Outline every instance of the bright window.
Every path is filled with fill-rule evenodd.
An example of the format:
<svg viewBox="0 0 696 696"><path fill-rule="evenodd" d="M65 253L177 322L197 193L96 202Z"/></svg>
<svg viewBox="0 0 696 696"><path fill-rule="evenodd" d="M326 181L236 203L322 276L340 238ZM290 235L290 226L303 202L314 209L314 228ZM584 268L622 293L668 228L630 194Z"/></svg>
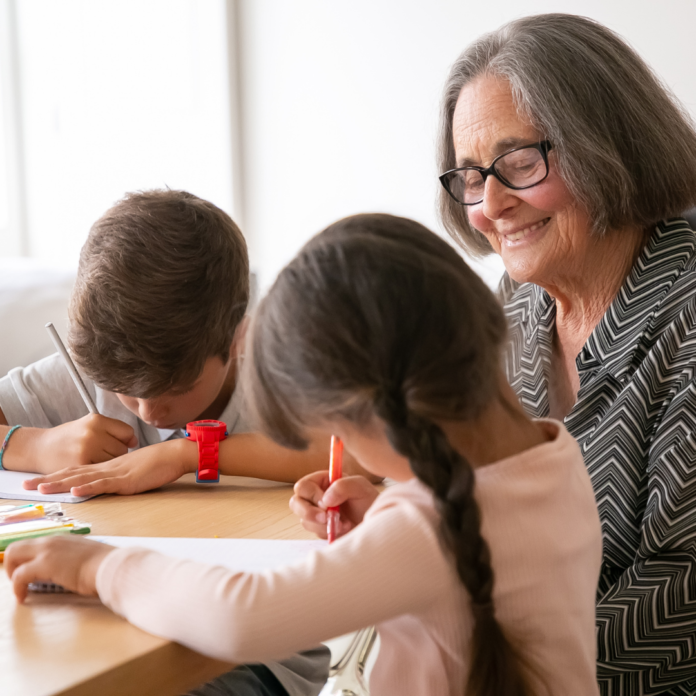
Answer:
<svg viewBox="0 0 696 696"><path fill-rule="evenodd" d="M228 59L224 0L26 0L0 0L13 8L15 17L11 30L16 41L19 87L16 96L21 117L21 167L0 173L0 229L8 216L8 176L20 177L26 208L26 249L31 256L74 262L92 223L125 192L156 187L183 188L210 200L233 215Z"/></svg>

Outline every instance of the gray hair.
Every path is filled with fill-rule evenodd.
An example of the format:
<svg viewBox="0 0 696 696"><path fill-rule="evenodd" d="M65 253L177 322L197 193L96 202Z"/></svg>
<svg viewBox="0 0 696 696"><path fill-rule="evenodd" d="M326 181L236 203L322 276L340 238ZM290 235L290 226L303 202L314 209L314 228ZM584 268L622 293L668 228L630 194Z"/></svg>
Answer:
<svg viewBox="0 0 696 696"><path fill-rule="evenodd" d="M525 17L511 22L473 42L456 60L446 82L441 112L438 161L441 173L456 167L452 123L456 104L462 88L481 74L504 78L509 82L516 108L553 146L560 174L572 195L588 213L595 233L631 226L646 228L663 218L676 215L696 204L696 133L692 119L671 92L622 38L594 20L574 15L556 13ZM454 202L442 188L439 203L441 220L449 234L476 257L492 252L487 239L470 225L465 208Z"/></svg>

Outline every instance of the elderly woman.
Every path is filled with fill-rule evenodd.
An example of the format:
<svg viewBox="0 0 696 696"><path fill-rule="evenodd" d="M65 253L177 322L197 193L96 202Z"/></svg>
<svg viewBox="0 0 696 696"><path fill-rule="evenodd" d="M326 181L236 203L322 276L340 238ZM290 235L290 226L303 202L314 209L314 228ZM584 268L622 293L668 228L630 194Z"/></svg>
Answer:
<svg viewBox="0 0 696 696"><path fill-rule="evenodd" d="M472 255L500 253L507 271L501 287L510 326L510 345L506 360L507 375L529 415L562 419L580 443L594 486L603 526L604 556L597 603L598 676L603 694L696 694L696 435L696 235L679 214L696 203L696 134L690 120L636 53L606 27L578 16L550 14L516 20L472 44L454 64L445 87L440 145L442 219L449 233Z"/></svg>

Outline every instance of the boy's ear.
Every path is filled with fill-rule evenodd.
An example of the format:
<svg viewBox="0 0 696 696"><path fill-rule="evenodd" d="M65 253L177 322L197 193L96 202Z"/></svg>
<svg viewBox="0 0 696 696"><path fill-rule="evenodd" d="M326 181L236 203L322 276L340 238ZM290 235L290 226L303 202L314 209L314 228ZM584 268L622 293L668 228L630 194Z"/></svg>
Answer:
<svg viewBox="0 0 696 696"><path fill-rule="evenodd" d="M245 340L250 318L247 314L238 325L230 348L230 359L236 359L243 357L245 344Z"/></svg>

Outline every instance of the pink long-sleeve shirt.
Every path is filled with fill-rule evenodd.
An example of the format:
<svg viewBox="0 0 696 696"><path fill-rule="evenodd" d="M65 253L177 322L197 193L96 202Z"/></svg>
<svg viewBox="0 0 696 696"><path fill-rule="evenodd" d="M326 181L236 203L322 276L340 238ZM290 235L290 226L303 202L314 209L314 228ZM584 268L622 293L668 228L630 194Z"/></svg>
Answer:
<svg viewBox="0 0 696 696"><path fill-rule="evenodd" d="M116 549L107 556L97 574L97 590L104 604L142 629L181 643L210 656L240 663L281 658L322 641L375 623L382 643L370 682L374 696L461 695L468 673L472 618L467 594L439 540L439 520L430 491L415 479L384 490L355 531L293 565L262 573L233 572L225 568L169 558L152 551L135 548ZM482 513L482 533L490 545L495 576L495 614L507 635L542 680L531 677L538 692L564 696L592 696L598 693L595 677L595 597L601 559L601 532L593 491L578 446L559 422L540 421L554 439L517 455L476 470L476 497Z"/></svg>

